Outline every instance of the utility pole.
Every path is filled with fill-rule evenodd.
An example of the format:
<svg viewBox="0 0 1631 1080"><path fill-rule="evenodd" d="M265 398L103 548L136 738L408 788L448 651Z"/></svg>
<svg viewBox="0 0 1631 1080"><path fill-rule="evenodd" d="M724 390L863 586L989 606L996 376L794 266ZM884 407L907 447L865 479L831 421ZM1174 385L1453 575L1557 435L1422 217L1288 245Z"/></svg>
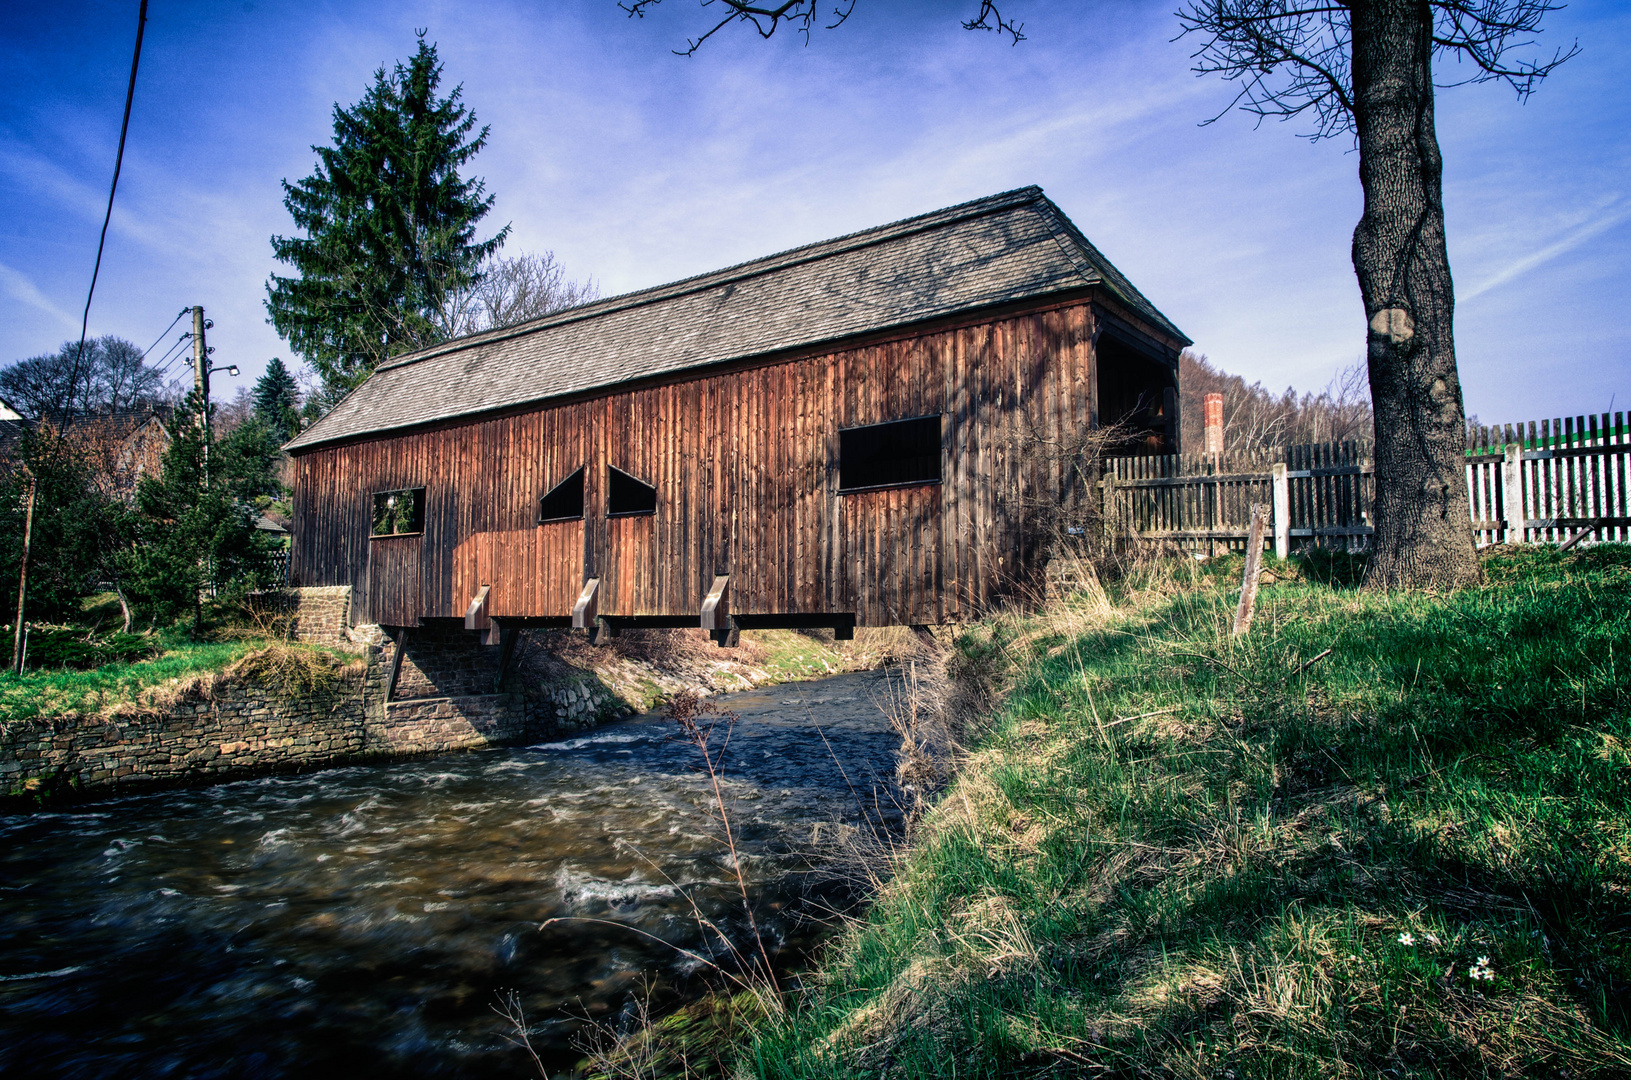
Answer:
<svg viewBox="0 0 1631 1080"><path fill-rule="evenodd" d="M195 305L192 310L195 391L198 399L199 410L194 422L203 432L203 453L202 472L203 486L208 487L208 461L210 437L209 412L210 378L211 370L209 356L213 349L207 346L205 334L214 324L205 319L203 306Z"/></svg>
<svg viewBox="0 0 1631 1080"><path fill-rule="evenodd" d="M12 664L14 670L19 677L22 673L23 661L25 599L28 564L31 542L32 520L34 513L37 489L37 478L31 474L29 480L18 595Z"/></svg>
<svg viewBox="0 0 1631 1080"><path fill-rule="evenodd" d="M203 306L192 306L192 328L194 359L194 375L195 389L203 406L196 421L201 427L207 422L210 366L208 357L211 350L207 346L205 338L206 329L214 324L205 322Z"/></svg>
<svg viewBox="0 0 1631 1080"><path fill-rule="evenodd" d="M209 416L209 379L210 371L209 356L210 350L206 343L205 334L210 325L204 318L204 308L196 304L192 309L195 392L199 411L194 421L202 433L202 460L201 479L203 489L208 490L210 437ZM202 622L202 587L195 594L195 613L194 632L200 631Z"/></svg>

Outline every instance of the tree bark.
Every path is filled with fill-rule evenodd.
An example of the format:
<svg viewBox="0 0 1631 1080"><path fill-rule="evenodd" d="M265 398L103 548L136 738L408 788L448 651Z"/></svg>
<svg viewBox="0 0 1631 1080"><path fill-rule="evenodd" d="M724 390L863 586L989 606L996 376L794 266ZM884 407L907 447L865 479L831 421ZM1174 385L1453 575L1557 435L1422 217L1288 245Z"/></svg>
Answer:
<svg viewBox="0 0 1631 1080"><path fill-rule="evenodd" d="M1375 545L1365 584L1382 588L1456 587L1483 580L1473 538L1465 476L1466 423L1453 340L1453 289L1446 247L1442 195L1442 162L1434 127L1432 70L1432 10L1427 0L1354 0L1351 6L1353 102L1359 145L1359 169L1365 208L1354 234L1353 258L1368 321L1368 368L1374 408L1376 450Z"/></svg>

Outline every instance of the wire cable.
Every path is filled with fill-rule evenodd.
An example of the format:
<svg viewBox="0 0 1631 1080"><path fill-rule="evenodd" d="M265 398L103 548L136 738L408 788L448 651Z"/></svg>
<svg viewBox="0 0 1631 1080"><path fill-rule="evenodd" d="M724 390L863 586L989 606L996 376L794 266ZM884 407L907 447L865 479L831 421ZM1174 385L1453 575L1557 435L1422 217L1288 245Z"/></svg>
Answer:
<svg viewBox="0 0 1631 1080"><path fill-rule="evenodd" d="M147 356L182 317L189 313L190 308L184 308L161 333L155 340L141 355L141 359L145 360Z"/></svg>
<svg viewBox="0 0 1631 1080"><path fill-rule="evenodd" d="M72 406L73 389L77 384L88 328L88 318L104 248L125 147L147 14L148 0L140 0L138 27L115 165L104 222L102 227L93 272L82 319L82 331L71 372L61 423L65 424Z"/></svg>
<svg viewBox="0 0 1631 1080"><path fill-rule="evenodd" d="M154 366L162 373L174 360L181 346L192 339L191 333L187 332L180 336L177 341L167 351Z"/></svg>

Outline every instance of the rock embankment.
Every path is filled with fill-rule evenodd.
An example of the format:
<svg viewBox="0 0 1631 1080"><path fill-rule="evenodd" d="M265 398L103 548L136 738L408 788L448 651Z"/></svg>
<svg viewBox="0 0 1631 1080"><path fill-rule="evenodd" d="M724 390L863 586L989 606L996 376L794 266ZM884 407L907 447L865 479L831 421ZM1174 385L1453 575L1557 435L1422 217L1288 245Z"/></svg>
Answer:
<svg viewBox="0 0 1631 1080"><path fill-rule="evenodd" d="M0 794L35 801L66 794L93 796L138 788L203 783L265 773L325 767L357 760L413 756L556 737L590 727L621 710L611 697L582 678L530 694L519 692L424 696L386 702L384 691L393 646L387 644L349 662L323 651L276 646L250 654L225 671L172 683L100 715L71 714L9 723L0 728Z"/></svg>

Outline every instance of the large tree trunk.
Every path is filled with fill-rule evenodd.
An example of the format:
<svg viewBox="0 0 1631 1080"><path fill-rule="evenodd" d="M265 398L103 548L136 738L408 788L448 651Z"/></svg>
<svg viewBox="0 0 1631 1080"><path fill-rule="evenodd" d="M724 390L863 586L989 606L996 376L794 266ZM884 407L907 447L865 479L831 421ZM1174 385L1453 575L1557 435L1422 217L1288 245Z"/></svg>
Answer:
<svg viewBox="0 0 1631 1080"><path fill-rule="evenodd" d="M1353 92L1365 210L1354 234L1353 259L1368 320L1368 365L1375 415L1376 457L1375 546L1365 583L1375 587L1455 586L1480 582L1482 576L1472 535L1465 471L1466 424L1453 341L1453 290L1446 249L1442 200L1442 163L1434 129L1432 73L1432 11L1426 0L1354 0L1351 7Z"/></svg>

